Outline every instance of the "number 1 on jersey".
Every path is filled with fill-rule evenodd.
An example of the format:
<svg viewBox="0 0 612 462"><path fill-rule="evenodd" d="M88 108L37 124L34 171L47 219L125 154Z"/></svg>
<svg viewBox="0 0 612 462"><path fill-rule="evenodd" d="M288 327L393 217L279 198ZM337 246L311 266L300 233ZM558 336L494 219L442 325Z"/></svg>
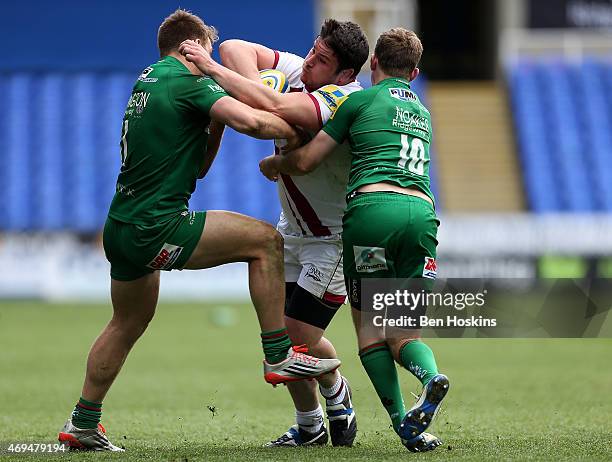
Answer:
<svg viewBox="0 0 612 462"><path fill-rule="evenodd" d="M123 123L122 129L121 144L120 143L121 149L121 158L122 166L125 166L128 152L127 145L128 120L126 119Z"/></svg>
<svg viewBox="0 0 612 462"><path fill-rule="evenodd" d="M417 175L424 175L425 153L425 148L421 139L417 138L413 138L411 143L409 142L408 135L402 133L401 138L402 149L399 151L400 159L397 165L401 168L406 168L406 164L408 164L407 170ZM410 148L410 153L407 152Z"/></svg>

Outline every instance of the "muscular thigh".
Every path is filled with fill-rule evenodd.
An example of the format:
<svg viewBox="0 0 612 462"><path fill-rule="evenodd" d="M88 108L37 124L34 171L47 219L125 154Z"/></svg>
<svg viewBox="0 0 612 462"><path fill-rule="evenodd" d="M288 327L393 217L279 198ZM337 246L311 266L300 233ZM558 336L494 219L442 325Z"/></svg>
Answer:
<svg viewBox="0 0 612 462"><path fill-rule="evenodd" d="M130 281L122 281L111 279L111 296L115 318L127 321L136 320L147 322L151 320L154 314L158 298L160 274L158 270L137 279Z"/></svg>
<svg viewBox="0 0 612 462"><path fill-rule="evenodd" d="M186 269L199 269L208 268L232 262L248 261L258 256L265 250L263 246L272 239L277 233L271 225L247 216L233 212L221 211L207 211L206 221L198 243L184 267Z"/></svg>

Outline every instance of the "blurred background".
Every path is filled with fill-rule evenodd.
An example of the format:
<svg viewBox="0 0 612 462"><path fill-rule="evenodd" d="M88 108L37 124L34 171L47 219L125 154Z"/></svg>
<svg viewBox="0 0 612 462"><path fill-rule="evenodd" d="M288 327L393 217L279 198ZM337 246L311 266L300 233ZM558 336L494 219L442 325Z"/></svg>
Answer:
<svg viewBox="0 0 612 462"><path fill-rule="evenodd" d="M317 0L286 1L281 8L261 8L260 2L143 1L96 1L56 0L52 6L41 0L3 3L0 39L6 51L0 64L0 92L4 97L0 112L0 299L105 300L108 296L108 265L103 255L100 236L118 173L121 120L133 83L141 70L157 60L156 35L160 22L178 6L189 9L220 30L220 39L242 38L306 56L324 18L350 19L365 27L372 49L380 32L399 25L415 30L421 36L425 51L414 88L431 111L434 130L431 172L440 215L439 277L545 278L549 277L612 278L612 0ZM258 160L273 150L271 144L228 131L215 164L191 200L192 209L228 209L276 223L279 209L275 186L259 175ZM162 297L168 299L213 299L244 300L248 296L245 264L204 271L163 274ZM359 79L369 86L368 64Z"/></svg>

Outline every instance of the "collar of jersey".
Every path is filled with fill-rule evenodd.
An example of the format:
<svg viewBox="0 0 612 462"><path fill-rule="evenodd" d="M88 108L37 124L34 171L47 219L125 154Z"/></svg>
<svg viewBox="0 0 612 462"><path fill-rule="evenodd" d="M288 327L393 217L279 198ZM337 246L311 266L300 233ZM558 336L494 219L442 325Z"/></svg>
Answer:
<svg viewBox="0 0 612 462"><path fill-rule="evenodd" d="M383 80L378 83L379 85L385 83L391 83L391 81L396 81L406 85L410 88L410 82L406 79L401 78L397 77L389 77Z"/></svg>
<svg viewBox="0 0 612 462"><path fill-rule="evenodd" d="M168 55L163 58L159 61L162 61L177 67L179 67L184 70L188 72L190 71L186 67L181 61L174 57L169 55Z"/></svg>

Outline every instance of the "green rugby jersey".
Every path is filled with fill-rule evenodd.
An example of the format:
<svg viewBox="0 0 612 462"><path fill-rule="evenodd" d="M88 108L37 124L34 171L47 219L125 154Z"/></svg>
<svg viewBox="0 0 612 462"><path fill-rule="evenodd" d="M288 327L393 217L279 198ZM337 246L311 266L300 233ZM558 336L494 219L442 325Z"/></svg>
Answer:
<svg viewBox="0 0 612 462"><path fill-rule="evenodd" d="M146 224L157 222L188 209L188 202L195 188L196 182L204 157L208 136L208 128L211 120L209 114L211 106L227 93L209 77L193 75L177 58L167 56L143 71L133 88L124 116L120 143L122 164L109 214L111 218L125 223Z"/></svg>
<svg viewBox="0 0 612 462"><path fill-rule="evenodd" d="M412 92L408 81L400 78L388 78L363 91L351 93L343 102L323 129L328 134L337 142L341 143L348 138L352 156L351 167L347 189L349 193L364 185L382 182L390 182L400 186L419 189L434 201L430 188L429 167L429 149L431 138L431 124L429 111L423 106L417 96Z"/></svg>

